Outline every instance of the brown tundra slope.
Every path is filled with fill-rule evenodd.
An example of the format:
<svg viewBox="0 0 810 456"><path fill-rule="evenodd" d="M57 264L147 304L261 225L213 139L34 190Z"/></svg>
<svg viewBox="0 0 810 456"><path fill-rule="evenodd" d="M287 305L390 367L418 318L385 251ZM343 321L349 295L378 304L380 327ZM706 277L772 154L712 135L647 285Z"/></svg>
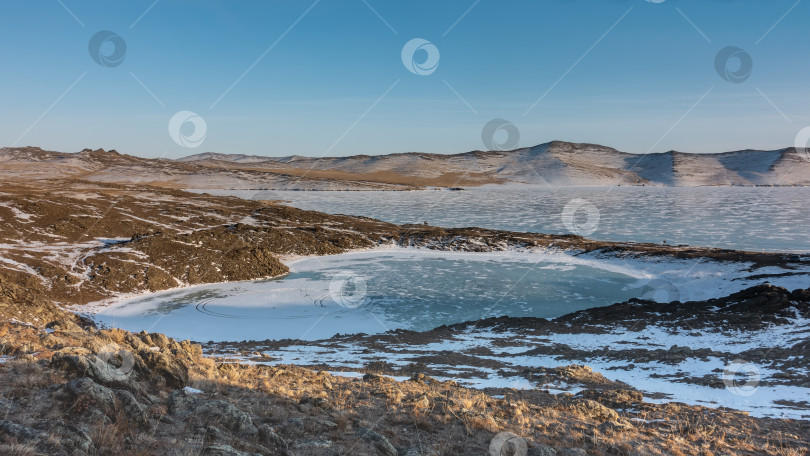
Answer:
<svg viewBox="0 0 810 456"><path fill-rule="evenodd" d="M430 226L399 226L359 217L325 215L267 202L195 194L144 185L101 184L79 180L41 180L30 184L6 182L0 192L0 454L129 454L226 455L269 454L434 455L479 454L524 454L541 455L746 454L807 455L810 430L807 421L750 417L743 413L671 403L658 405L646 402L640 392L606 379L587 367L574 365L543 371L544 375L589 385L576 395L534 390L479 391L431 378L429 364L400 383L385 376L385 366L367 366L363 378L342 378L314 368L244 364L204 354L196 342L172 340L163 335L99 329L91 322L64 309L124 293L156 291L189 284L262 278L286 273L284 255L332 254L387 243L459 250L493 250L509 248L544 247L628 255L652 255L743 261L754 265L786 265L797 260L780 255L590 241L579 237L513 233L470 228L449 230ZM772 292L752 290L765 298L746 301L753 306L767 306ZM493 323L544 329L538 322L498 321Z"/></svg>

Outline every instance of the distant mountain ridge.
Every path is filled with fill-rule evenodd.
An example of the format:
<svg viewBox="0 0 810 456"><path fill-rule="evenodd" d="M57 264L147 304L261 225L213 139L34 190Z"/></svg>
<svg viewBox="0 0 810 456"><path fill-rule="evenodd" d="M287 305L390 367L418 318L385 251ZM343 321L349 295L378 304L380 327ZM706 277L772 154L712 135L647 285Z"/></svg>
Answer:
<svg viewBox="0 0 810 456"><path fill-rule="evenodd" d="M178 188L221 189L340 190L392 190L434 187L477 186L487 184L522 184L560 186L607 186L630 185L686 186L739 185L752 186L810 186L810 156L791 147L777 150L744 150L711 154L695 154L673 151L643 155L626 153L602 145L555 141L535 146L508 151L472 151L448 155L414 152L379 155L359 155L344 157L307 157L294 155L275 157L207 152L176 159L147 159L110 151L86 149L77 153L53 152L34 147L0 148L0 176L25 180L68 178L107 182L138 182Z"/></svg>
<svg viewBox="0 0 810 456"><path fill-rule="evenodd" d="M555 141L532 147L506 151L473 151L448 155L413 152L374 156L366 155L315 158L298 156L266 157L235 154L203 153L182 158L177 161L213 166L227 164L242 165L257 169L302 169L339 172L362 176L388 173L420 179L435 178L447 173L466 174L485 183L516 183L562 185L656 185L679 186L732 185L810 185L810 159L792 148L773 150L744 150L711 154L695 154L673 151L640 155L622 152L610 147L593 144Z"/></svg>

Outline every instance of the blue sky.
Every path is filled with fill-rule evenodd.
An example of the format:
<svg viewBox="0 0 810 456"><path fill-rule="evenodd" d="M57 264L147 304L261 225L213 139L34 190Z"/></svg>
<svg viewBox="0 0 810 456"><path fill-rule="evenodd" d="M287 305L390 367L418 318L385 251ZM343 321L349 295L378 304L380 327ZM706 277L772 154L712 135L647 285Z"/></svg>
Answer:
<svg viewBox="0 0 810 456"><path fill-rule="evenodd" d="M29 145L65 151L102 147L142 156L174 158L207 151L275 156L377 154L413 151L452 153L485 148L480 134L487 121L503 117L520 131L520 146L529 146L556 139L604 144L633 153L661 151L715 152L746 148L778 148L792 145L797 132L810 124L810 36L806 32L810 1L634 0L461 1L313 0L220 1L178 0L99 2L72 0L7 0L0 3L0 146ZM400 51L413 37L429 41L439 50L439 64L430 75L413 74L403 64ZM726 46L737 46L750 56L754 66L743 83L726 82L715 69L715 56ZM179 111L192 111L205 120L205 137L194 149L181 146L168 132L169 119ZM94 62L87 47L92 37L101 30L113 31L127 44L121 65L107 67ZM96 55L109 55L114 45L108 41ZM414 56L418 64L426 57L422 50ZM193 128L187 122L181 132L188 136ZM734 72L740 61L731 60L728 68Z"/></svg>

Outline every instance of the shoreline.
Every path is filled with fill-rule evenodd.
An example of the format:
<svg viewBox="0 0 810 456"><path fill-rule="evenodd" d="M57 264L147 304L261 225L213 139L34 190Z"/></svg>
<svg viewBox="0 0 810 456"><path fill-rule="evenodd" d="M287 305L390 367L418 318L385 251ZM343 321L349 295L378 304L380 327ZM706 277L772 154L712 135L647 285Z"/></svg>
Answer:
<svg viewBox="0 0 810 456"><path fill-rule="evenodd" d="M439 327L429 331L394 330L379 334L339 334L326 340L279 340L203 343L205 355L223 363L234 362L275 366L294 364L320 370L342 371L349 375L375 373L399 379L421 372L441 380L449 380L496 395L511 390L555 390L555 394L579 392L592 387L633 389L642 393L647 401L662 404L677 402L713 407L726 407L748 412L755 416L810 420L810 402L800 399L810 397L810 362L801 341L810 336L810 290L797 290L791 293L773 287L761 286L742 291L726 298L680 304L661 304L637 300L575 312L555 319L500 317ZM768 320L753 324L763 308L757 304L762 293L778 296L795 296L799 301L788 301ZM741 388L747 380L724 374L739 364L757 374L756 392L735 392L735 384ZM671 318L660 314L665 307L671 306ZM733 310L753 302L754 308Z"/></svg>
<svg viewBox="0 0 810 456"><path fill-rule="evenodd" d="M503 262L530 267L534 265L557 265L564 269L582 267L616 274L634 281L629 289L653 288L635 297L659 301L702 301L727 297L744 289L763 283L795 289L803 287L810 275L810 265L778 266L759 266L749 262L718 261L709 259L685 259L638 255L627 258L623 252L584 252L549 248L528 248L508 247L502 250L478 251L437 250L419 246L406 247L392 243L357 249L333 255L292 255L279 258L288 269L287 273L255 279L186 285L153 292L126 293L83 305L71 305L68 309L103 324L96 315L110 311L123 310L132 304L197 294L224 292L221 296L236 297L237 288L248 297L249 290L272 279L279 279L275 288L288 289L289 280L299 283L301 279L285 279L303 272L294 266L303 262L314 262L320 264L314 270L312 266L302 269L309 272L324 270L327 274L346 273L354 274L351 259L359 257L367 261L379 257L400 258L400 261L416 261L426 258L463 261L470 263L497 264ZM303 296L283 298L291 310L313 303ZM310 290L316 294L330 293L329 287L316 281ZM392 330L410 330L380 316ZM199 337L175 334L166 331L167 335L201 341ZM106 320L114 319L113 315L133 317L132 313L115 314L107 312ZM326 316L336 304L330 299L324 310ZM593 307L607 307L616 303L615 301ZM262 294L272 293L272 289L261 288ZM272 315L257 317L272 322ZM264 340L264 337L253 337L248 340ZM680 275L683 270L690 272L688 276ZM149 311L148 306L137 312ZM237 305L246 305L241 299ZM135 332L140 328L128 327ZM458 322L446 322L451 326ZM223 311L229 307L224 304Z"/></svg>
<svg viewBox="0 0 810 456"><path fill-rule="evenodd" d="M512 390L532 391L538 388L557 394L576 394L593 385L577 376L604 377L598 382L641 392L649 403L665 404L673 401L716 408L724 407L747 412L756 417L775 417L810 420L810 403L797 400L810 394L810 382L800 380L810 372L810 361L799 348L786 354L784 347L778 352L781 358L794 358L789 369L760 365L756 368L762 382L755 402L729 392L721 377L713 372L762 349L769 355L778 349L766 343L783 344L775 334L789 333L810 335L810 313L805 308L805 316L745 330L743 321L728 323L729 315L708 317L719 302L733 301L740 295L746 299L773 288L767 284L738 290L727 290L709 299L659 303L637 299L565 314L554 318L516 317L495 317L446 325L423 331L395 328L379 333L341 333L329 338L306 339L222 340L212 343L193 337L189 338L204 345L204 355L221 363L280 366L292 364L352 377L374 372L402 382L414 373L413 360L422 359L425 364L416 370L442 381L452 380L496 396ZM544 255L535 251L451 252L389 246L354 250L337 256L352 256L379 253L415 253L430 257L480 258ZM571 375L554 374L552 383L534 383L533 374L525 378L525 371L556 369L562 371L581 364L592 370ZM634 305L657 324L642 322L626 323L611 310ZM683 323L686 313L681 312L678 317L663 317L661 312L668 307L675 309L688 306L693 318L705 318L703 329L694 323ZM335 257L331 255L285 257L291 273L296 273L295 263ZM522 359L519 352L534 353L534 361L513 362L509 358ZM594 340L577 348L570 341L582 339L585 334ZM445 352L461 354L455 364L447 364ZM514 347L506 352L486 354L488 347ZM674 336L672 332L679 324L691 335ZM234 285L222 283L194 286L199 289ZM575 252L557 252L560 257L578 258ZM727 263L729 269L745 269L745 264ZM610 357L602 360L600 349L610 348ZM779 375L794 371L777 384L771 384ZM745 338L754 338L748 345L738 343ZM458 346L458 337L467 342ZM484 367L494 363L501 368ZM151 295L158 298L167 291ZM653 258L653 263L667 263ZM696 260L683 260L684 265Z"/></svg>

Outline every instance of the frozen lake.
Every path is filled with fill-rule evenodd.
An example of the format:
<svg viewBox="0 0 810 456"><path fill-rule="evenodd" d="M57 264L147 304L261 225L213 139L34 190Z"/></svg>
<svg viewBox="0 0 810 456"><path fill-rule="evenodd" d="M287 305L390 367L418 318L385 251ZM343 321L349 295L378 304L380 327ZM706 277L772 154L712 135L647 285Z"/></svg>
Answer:
<svg viewBox="0 0 810 456"><path fill-rule="evenodd" d="M746 272L741 265L708 262L632 260L564 253L529 252L458 253L390 247L323 257L312 257L289 262L291 273L285 277L267 280L206 285L164 292L123 301L100 310L94 317L109 326L135 331L163 332L177 338L207 341L328 338L336 334L379 333L394 329L428 330L441 325L505 315L513 316L555 317L586 308L607 305L638 297L664 302L720 297L765 281L792 289L810 285L810 269L799 275L765 278L760 275L782 272L773 267Z"/></svg>
<svg viewBox="0 0 810 456"><path fill-rule="evenodd" d="M378 333L393 329L428 330L438 326L496 316L555 317L586 308L608 305L637 297L663 302L705 299L724 296L756 284L769 283L792 289L810 287L810 274L767 277L785 271L745 271L746 266L708 262L632 260L568 253L532 252L454 253L391 247L319 258L306 258L290 262L291 273L283 278L250 282L205 285L135 298L104 309L95 316L106 324L136 331L144 329L202 341L329 338L337 333ZM576 232L596 239L700 245L741 249L810 252L810 237L806 236L810 220L810 188L665 188L643 187L596 188L490 187L463 191L365 192L222 191L215 193L270 200L284 200L303 209L368 216L396 223L429 223L442 226L477 226L489 228L554 233Z"/></svg>
<svg viewBox="0 0 810 456"><path fill-rule="evenodd" d="M448 227L478 227L516 231L558 234L576 233L598 240L627 241L677 244L759 251L810 252L810 188L800 187L509 187L474 188L463 191L355 192L259 191L205 191L212 194L239 196L245 198L286 201L299 208L337 214L361 215L399 224L428 222L432 225Z"/></svg>

